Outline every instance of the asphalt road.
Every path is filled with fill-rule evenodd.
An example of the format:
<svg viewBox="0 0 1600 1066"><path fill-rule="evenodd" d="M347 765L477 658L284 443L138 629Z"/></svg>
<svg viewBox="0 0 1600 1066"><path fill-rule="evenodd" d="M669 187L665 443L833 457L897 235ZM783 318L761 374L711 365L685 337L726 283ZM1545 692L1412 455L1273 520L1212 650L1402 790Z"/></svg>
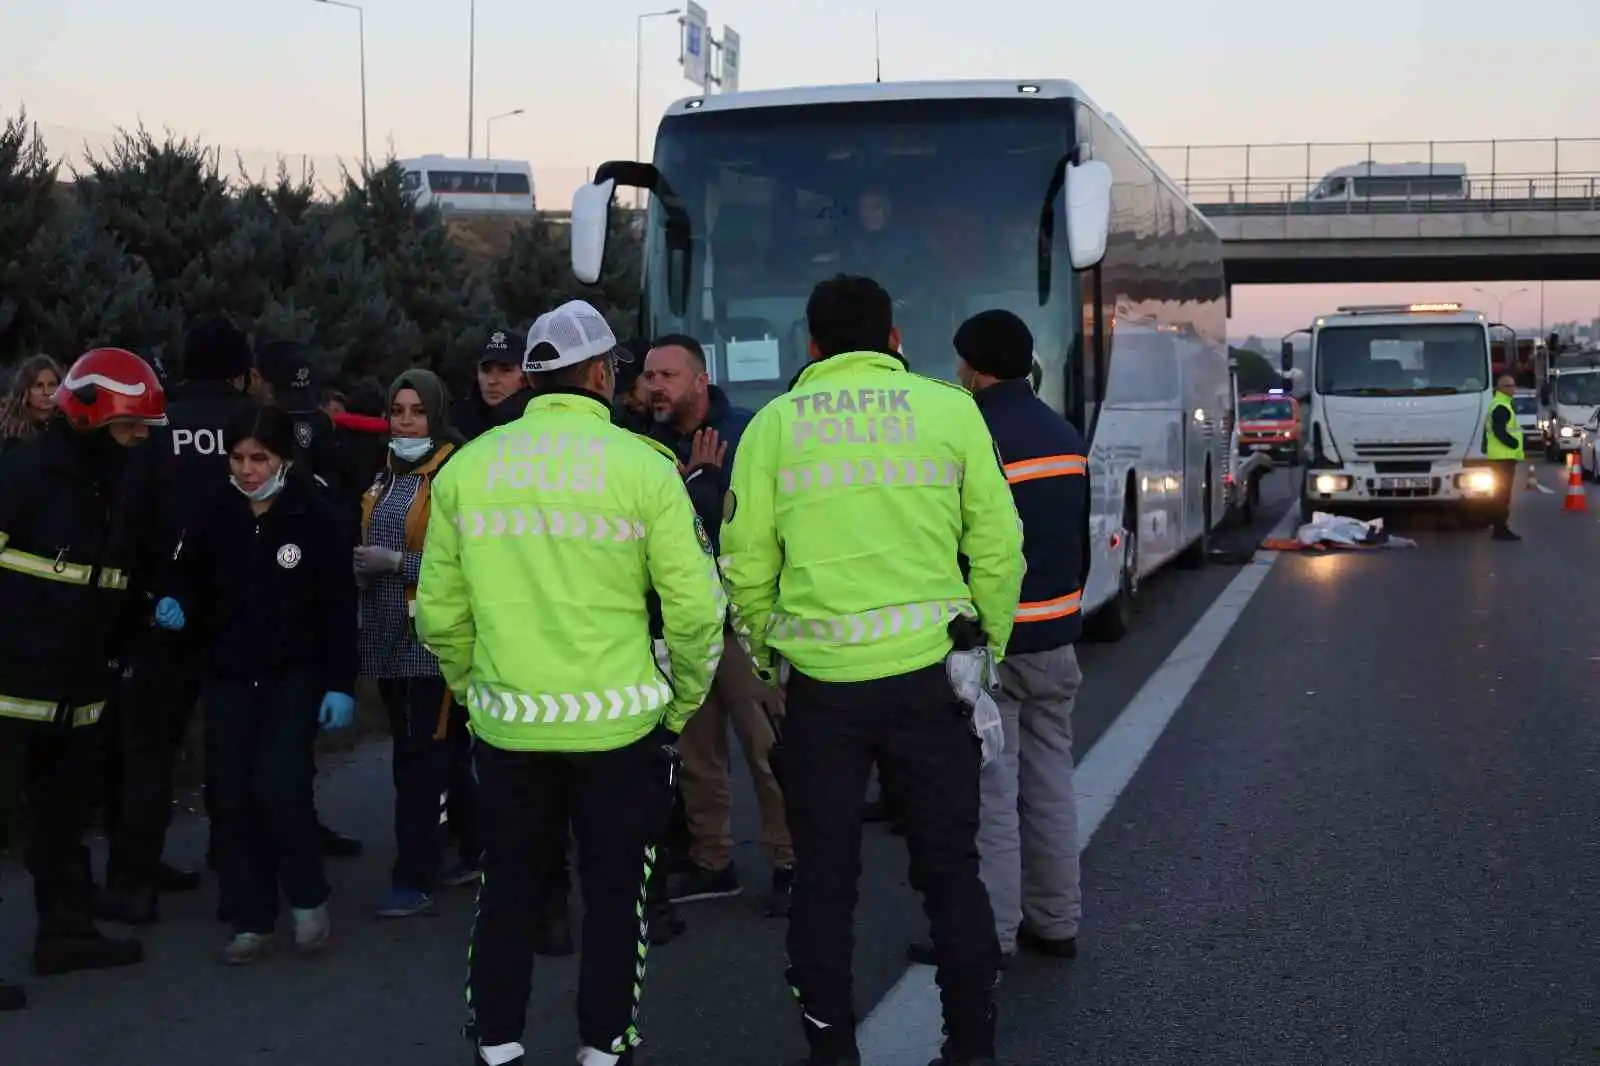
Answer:
<svg viewBox="0 0 1600 1066"><path fill-rule="evenodd" d="M1596 659L1588 653L1600 606L1571 562L1593 552L1600 516L1561 514L1559 495L1518 493L1522 545L1420 530L1417 551L1280 560L1085 853L1086 914L1081 958L1065 967L1030 962L1008 973L999 991L1005 1063L1583 1063L1600 1061L1593 903L1599 894L1600 730L1587 699ZM374 1061L409 1066L468 1061L458 1034L471 892L446 895L439 917L379 923L367 911L388 877L388 774L385 747L376 744L325 770L319 793L326 820L371 842L367 858L334 864L336 945L316 962L280 957L253 969L223 969L211 894L170 898L142 969L33 982L34 1007L0 1019L0 1063L28 1066L88 1060L126 1066L285 1062L318 1066ZM684 906L690 933L650 955L640 1066L776 1065L804 1053L783 978L783 927L758 911L767 874L744 781L735 825L746 898ZM1240 569L1220 563L1195 572L1168 572L1147 583L1135 633L1122 643L1081 647L1086 680L1075 718L1080 759ZM902 946L924 930L899 839L869 826L858 924L857 990L863 1015L904 972ZM575 962L539 961L526 1041L532 1063L571 1061ZM4 870L11 899L0 909L0 971L23 972L31 916L15 869ZM1289 476L1274 475L1254 529L1233 533L1223 549L1260 539L1289 502ZM198 861L203 827L187 819L175 829L171 852Z"/></svg>

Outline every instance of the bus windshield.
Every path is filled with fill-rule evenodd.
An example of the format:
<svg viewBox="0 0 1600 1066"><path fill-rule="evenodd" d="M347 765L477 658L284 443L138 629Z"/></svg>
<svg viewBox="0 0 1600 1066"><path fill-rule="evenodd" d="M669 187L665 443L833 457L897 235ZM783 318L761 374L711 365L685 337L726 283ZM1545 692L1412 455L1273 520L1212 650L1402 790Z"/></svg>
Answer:
<svg viewBox="0 0 1600 1066"><path fill-rule="evenodd" d="M1240 401L1238 416L1240 421L1284 421L1294 418L1291 401L1285 399Z"/></svg>
<svg viewBox="0 0 1600 1066"><path fill-rule="evenodd" d="M1600 405L1600 373L1586 373L1582 374L1562 374L1556 378L1556 402L1563 405L1590 406Z"/></svg>
<svg viewBox="0 0 1600 1066"><path fill-rule="evenodd" d="M1042 308L1038 290L1041 210L1057 164L1066 153L1072 128L1070 103L1024 99L882 101L704 111L668 116L658 134L654 162L688 214L691 230L690 273L686 304L678 313L670 304L664 209L652 203L647 241L643 325L650 335L686 332L705 344L714 378L735 404L755 408L783 391L808 359L805 305L815 282L842 273L871 275L891 293L905 357L915 372L954 378L953 333L965 318L986 308L1007 307L1028 322L1047 373L1042 393L1061 397L1072 322L1079 319L1058 194L1049 302Z"/></svg>
<svg viewBox="0 0 1600 1066"><path fill-rule="evenodd" d="M1480 326L1462 324L1411 324L1326 327L1316 333L1314 362L1316 390L1326 396L1401 396L1481 393L1489 387L1489 356L1485 330Z"/></svg>

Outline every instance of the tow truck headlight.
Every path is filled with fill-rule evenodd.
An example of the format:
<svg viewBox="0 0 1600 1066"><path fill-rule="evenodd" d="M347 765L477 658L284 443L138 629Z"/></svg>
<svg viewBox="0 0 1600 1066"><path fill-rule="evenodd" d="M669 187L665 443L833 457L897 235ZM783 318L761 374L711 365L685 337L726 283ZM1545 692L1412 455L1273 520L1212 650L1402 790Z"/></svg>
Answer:
<svg viewBox="0 0 1600 1066"><path fill-rule="evenodd" d="M1344 491L1348 489L1350 484L1350 478L1342 475L1320 474L1313 479L1313 490L1320 494L1330 494Z"/></svg>
<svg viewBox="0 0 1600 1066"><path fill-rule="evenodd" d="M1563 438L1573 438L1576 434L1575 429L1571 426L1562 426L1559 430L1559 436Z"/></svg>
<svg viewBox="0 0 1600 1066"><path fill-rule="evenodd" d="M1496 487L1496 477L1494 471L1487 469L1475 469L1459 475L1458 483L1463 490L1470 493L1485 494L1492 494Z"/></svg>

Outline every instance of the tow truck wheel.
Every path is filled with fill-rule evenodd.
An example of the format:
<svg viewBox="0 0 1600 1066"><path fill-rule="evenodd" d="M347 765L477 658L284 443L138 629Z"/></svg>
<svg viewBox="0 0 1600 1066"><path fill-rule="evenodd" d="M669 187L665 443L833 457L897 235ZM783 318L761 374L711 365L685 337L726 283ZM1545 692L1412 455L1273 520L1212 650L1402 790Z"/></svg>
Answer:
<svg viewBox="0 0 1600 1066"><path fill-rule="evenodd" d="M1123 551L1117 591L1113 598L1086 620L1085 635L1088 639L1099 642L1116 642L1126 636L1132 626L1134 605L1138 592L1138 526L1134 490L1130 479L1120 535Z"/></svg>

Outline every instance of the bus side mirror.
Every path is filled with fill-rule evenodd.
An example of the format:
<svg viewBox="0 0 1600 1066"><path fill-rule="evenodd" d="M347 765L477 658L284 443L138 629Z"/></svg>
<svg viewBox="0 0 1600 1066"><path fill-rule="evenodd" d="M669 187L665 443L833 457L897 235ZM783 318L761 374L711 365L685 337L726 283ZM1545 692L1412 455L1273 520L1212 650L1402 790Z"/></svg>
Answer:
<svg viewBox="0 0 1600 1066"><path fill-rule="evenodd" d="M1294 357L1294 346L1292 342L1288 340L1282 340L1280 350L1280 371L1285 373L1293 369Z"/></svg>
<svg viewBox="0 0 1600 1066"><path fill-rule="evenodd" d="M609 227L609 214L615 183L611 178L603 182L583 184L574 192L570 220L570 255L573 274L584 284L596 284L602 275Z"/></svg>
<svg viewBox="0 0 1600 1066"><path fill-rule="evenodd" d="M1078 271L1091 269L1103 260L1107 248L1111 218L1113 175L1111 167L1103 161L1092 160L1079 164L1068 164L1066 181L1067 232L1070 263Z"/></svg>

